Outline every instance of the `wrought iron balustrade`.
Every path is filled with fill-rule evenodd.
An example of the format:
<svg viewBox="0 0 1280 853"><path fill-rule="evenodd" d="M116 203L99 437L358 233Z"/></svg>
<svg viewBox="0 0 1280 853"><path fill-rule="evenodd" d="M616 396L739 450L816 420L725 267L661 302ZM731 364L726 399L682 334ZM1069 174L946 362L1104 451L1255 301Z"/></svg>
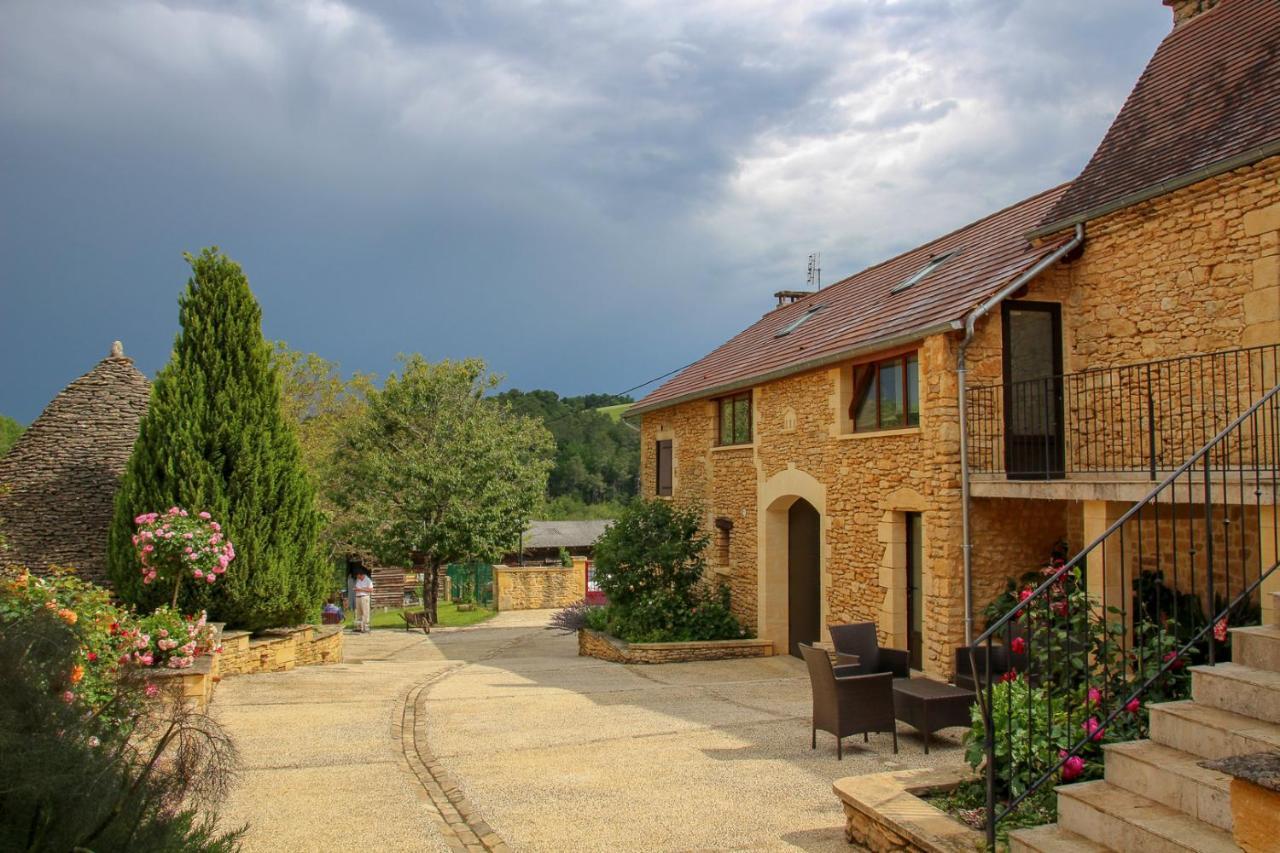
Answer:
<svg viewBox="0 0 1280 853"><path fill-rule="evenodd" d="M1003 474L1012 479L1052 479L1078 474L1144 474L1153 481L1176 467L1280 380L1280 344L1201 354L999 384L972 386L965 393L969 471L980 474Z"/></svg>
<svg viewBox="0 0 1280 853"><path fill-rule="evenodd" d="M1170 472L1144 498L1114 520L1102 534L1062 566L1047 569L1035 589L1025 589L1018 604L988 627L969 648L969 664L979 683L978 698L985 732L986 832L993 847L998 823L1039 790L1099 768L1101 742L1147 736L1147 702L1183 698L1188 665L1229 660L1228 629L1260 624L1264 583L1276 572L1280 527L1275 506L1280 502L1280 388L1273 383ZM990 667L998 645L1021 663L1021 670L1001 676ZM1149 366L1154 383L1180 374L1173 360ZM1262 351L1274 359L1275 347L1224 355L1242 365Z"/></svg>

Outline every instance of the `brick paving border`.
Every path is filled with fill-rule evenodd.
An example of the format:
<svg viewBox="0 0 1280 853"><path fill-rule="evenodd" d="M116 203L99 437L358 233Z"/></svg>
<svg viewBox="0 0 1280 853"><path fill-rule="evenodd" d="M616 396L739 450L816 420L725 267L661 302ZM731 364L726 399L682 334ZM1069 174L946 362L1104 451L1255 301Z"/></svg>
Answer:
<svg viewBox="0 0 1280 853"><path fill-rule="evenodd" d="M479 814L450 775L430 750L427 741L426 693L431 685L471 664L461 662L444 669L406 692L403 698L400 718L392 722L392 735L400 741L403 765L417 777L421 787L419 798L431 803L437 814L437 827L452 853L510 853L510 848ZM519 637L503 645L473 662L478 663L496 657L524 638Z"/></svg>

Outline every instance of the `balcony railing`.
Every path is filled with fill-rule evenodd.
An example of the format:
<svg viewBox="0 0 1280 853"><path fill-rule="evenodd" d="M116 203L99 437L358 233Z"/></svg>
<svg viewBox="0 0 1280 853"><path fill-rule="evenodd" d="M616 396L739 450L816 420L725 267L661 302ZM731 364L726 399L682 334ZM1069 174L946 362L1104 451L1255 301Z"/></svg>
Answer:
<svg viewBox="0 0 1280 853"><path fill-rule="evenodd" d="M1280 346L1275 344L1085 371L1011 383L971 387L967 390L968 458L971 473L1003 474L1010 479L1053 479L1076 475L1144 475L1153 481L1176 468L1276 384L1280 368Z"/></svg>

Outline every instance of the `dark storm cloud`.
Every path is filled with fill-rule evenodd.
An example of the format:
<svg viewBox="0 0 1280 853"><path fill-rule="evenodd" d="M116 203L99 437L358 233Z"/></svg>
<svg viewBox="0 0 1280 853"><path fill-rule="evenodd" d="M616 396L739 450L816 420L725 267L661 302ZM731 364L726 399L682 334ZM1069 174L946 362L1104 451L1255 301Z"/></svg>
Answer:
<svg viewBox="0 0 1280 853"><path fill-rule="evenodd" d="M1157 1L1071 3L911 0L850 3L348 2L85 2L8 4L0 28L0 352L0 411L28 421L63 383L89 367L119 337L149 373L162 365L176 326L176 296L186 276L179 252L215 242L244 264L264 308L266 333L360 370L386 371L399 350L433 357L481 354L515 384L576 392L622 388L690 361L759 315L777 287L801 285L807 252L822 249L829 280L1068 177L1082 165L1170 20Z"/></svg>

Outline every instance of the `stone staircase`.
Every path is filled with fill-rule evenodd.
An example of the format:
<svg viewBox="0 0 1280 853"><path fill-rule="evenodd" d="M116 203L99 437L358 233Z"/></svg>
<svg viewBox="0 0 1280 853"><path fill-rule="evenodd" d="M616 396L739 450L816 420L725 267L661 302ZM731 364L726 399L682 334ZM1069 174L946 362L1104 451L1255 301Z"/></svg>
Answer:
<svg viewBox="0 0 1280 853"><path fill-rule="evenodd" d="M1192 668L1192 699L1150 706L1150 740L1105 745L1105 779L1058 787L1058 823L1009 833L1010 853L1077 853L1081 851L1236 853L1241 849L1233 842L1229 775L1199 767L1199 760L1262 752L1280 752L1280 616L1273 625L1232 629L1233 663ZM1280 614L1280 593L1272 593L1278 607L1271 612Z"/></svg>

